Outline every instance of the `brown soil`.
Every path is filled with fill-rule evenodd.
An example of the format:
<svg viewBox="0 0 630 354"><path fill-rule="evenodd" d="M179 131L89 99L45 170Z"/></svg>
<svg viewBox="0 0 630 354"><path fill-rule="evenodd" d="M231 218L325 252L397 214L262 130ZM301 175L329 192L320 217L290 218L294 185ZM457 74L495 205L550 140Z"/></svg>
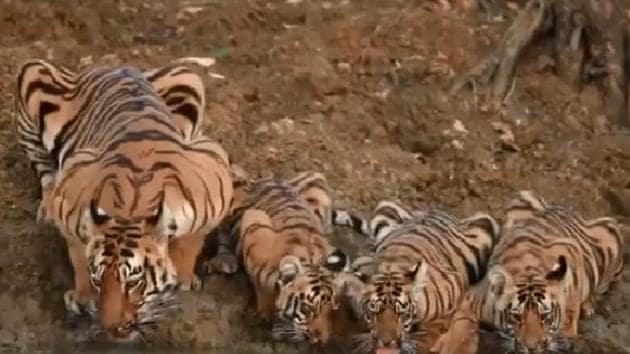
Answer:
<svg viewBox="0 0 630 354"><path fill-rule="evenodd" d="M62 240L51 228L34 223L38 197L37 184L16 141L11 120L15 70L23 59L43 56L72 67L92 59L94 63L128 63L147 68L184 56L217 56L217 64L207 70L225 77L206 76L208 133L224 144L234 160L254 174L288 176L308 168L324 172L333 186L338 205L366 212L382 199L396 199L414 207L438 206L462 216L484 209L499 217L500 208L517 189L531 188L549 200L572 207L590 217L606 215L630 216L630 139L605 121L598 88L587 85L579 92L560 81L541 64L540 48L530 49L518 71L516 87L503 113L489 113L468 91L448 102L442 91L454 76L475 64L490 51L515 13L505 8L505 21L489 23L483 15L471 16L435 8L432 1L378 0L285 1L222 1L58 0L54 1L0 0L0 209L0 348L61 349L81 340L80 332L64 325L63 291L71 285L71 271ZM226 347L235 352L287 352L265 340L265 333L250 317L244 278L216 278L208 279L203 293L183 295L184 311L173 322L163 339L174 348ZM600 303L596 317L581 323L584 342L579 352L630 352L630 267L619 284ZM500 122L514 133L517 152L502 143L494 122ZM357 252L348 235L339 238L351 254ZM200 7L200 12L185 14L185 7Z"/></svg>

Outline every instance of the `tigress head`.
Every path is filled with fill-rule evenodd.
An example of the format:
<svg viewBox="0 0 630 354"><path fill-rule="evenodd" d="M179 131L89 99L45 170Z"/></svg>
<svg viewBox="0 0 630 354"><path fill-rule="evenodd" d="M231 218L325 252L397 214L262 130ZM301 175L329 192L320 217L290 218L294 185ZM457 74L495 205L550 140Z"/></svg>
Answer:
<svg viewBox="0 0 630 354"><path fill-rule="evenodd" d="M174 293L178 286L176 270L170 259L168 246L170 235L181 225L182 218L173 217L173 207L168 201L173 199L174 188L156 177L141 179L128 174L112 174L110 178L104 178L82 214L79 225L87 240L87 255L89 276L94 288L98 293L97 310L102 328L114 341L132 341L150 329L175 306Z"/></svg>
<svg viewBox="0 0 630 354"><path fill-rule="evenodd" d="M373 353L378 349L398 350L401 354L416 354L416 339L419 329L416 314L419 294L426 283L428 265L424 262L420 262L412 266L395 270L377 271L371 264L358 272L356 264L363 258L367 259L371 257L360 257L354 264L355 275L354 280L346 282L346 294L350 297L355 313L362 317L370 332L356 336L356 353L366 354Z"/></svg>
<svg viewBox="0 0 630 354"><path fill-rule="evenodd" d="M154 328L157 321L166 316L175 306L174 292L178 287L176 271L168 255L168 244L156 238L154 231L159 213L144 218L123 221L107 214L93 205L90 209L91 217L102 232L97 234L88 245L88 269L92 285L99 295L97 310L102 328L112 340L120 342L133 341Z"/></svg>
<svg viewBox="0 0 630 354"><path fill-rule="evenodd" d="M501 316L505 322L505 328L517 351L521 353L536 353L543 352L548 349L556 348L558 344L556 336L564 320L564 309L566 305L566 299L571 277L571 269L564 255L559 255L546 270L532 268L525 274L517 274L508 270L508 268L500 265L493 266L488 273L488 277L490 284L490 299L501 312Z"/></svg>
<svg viewBox="0 0 630 354"><path fill-rule="evenodd" d="M305 264L298 257L290 255L284 256L280 263L279 270L279 276L276 287L276 301L275 308L276 314L272 330L272 336L276 341L296 342L307 341L313 344L326 345L332 336L333 312L339 308L340 287L337 276L344 270L348 262L347 257L344 253L337 249L328 255L322 265Z"/></svg>

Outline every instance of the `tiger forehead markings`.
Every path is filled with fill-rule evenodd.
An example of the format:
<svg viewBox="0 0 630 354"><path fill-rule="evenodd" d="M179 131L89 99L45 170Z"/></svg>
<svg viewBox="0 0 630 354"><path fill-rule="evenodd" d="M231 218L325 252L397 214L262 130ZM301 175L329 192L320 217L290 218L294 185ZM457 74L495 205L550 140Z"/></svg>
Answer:
<svg viewBox="0 0 630 354"><path fill-rule="evenodd" d="M179 285L184 289L198 289L199 280L192 270L206 234L220 223L227 214L233 190L231 166L227 154L220 145L201 134L205 97L202 79L186 66L175 64L143 72L130 67L97 67L77 73L44 60L32 59L23 64L17 76L16 126L20 142L41 185L42 198L38 211L38 219L54 222L66 239L75 274L75 286L63 296L67 309L75 313L87 309L98 313L103 328L116 340L130 340L138 337L170 308L173 290ZM98 293L98 309L94 304L94 291Z"/></svg>
<svg viewBox="0 0 630 354"><path fill-rule="evenodd" d="M495 220L487 214L479 214L461 220L445 212L437 210L411 211L396 203L389 201L381 201L373 213L369 229L373 231L375 254L358 258L352 265L357 277L348 283L349 294L352 299L355 312L361 315L370 332L356 336L358 353L370 353L379 348L395 349L404 354L417 353L420 327L446 319L455 312L468 287L476 283L485 275L487 263L498 233L498 226Z"/></svg>

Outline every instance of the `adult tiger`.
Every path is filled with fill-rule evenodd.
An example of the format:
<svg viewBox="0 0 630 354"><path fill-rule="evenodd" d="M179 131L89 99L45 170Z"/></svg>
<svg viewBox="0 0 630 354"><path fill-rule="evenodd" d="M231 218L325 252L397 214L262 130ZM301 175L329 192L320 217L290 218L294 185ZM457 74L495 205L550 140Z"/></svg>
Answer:
<svg viewBox="0 0 630 354"><path fill-rule="evenodd" d="M307 340L312 343L326 344L329 340L332 330L332 312L339 308L337 275L347 266L347 257L342 251L332 245L324 234L334 225L350 226L358 230L366 230L367 225L362 220L345 211L334 209L324 176L314 172L304 172L289 180L283 180L273 177L254 180L245 179L236 184L233 211L225 225L224 234L235 243L235 253L240 257L255 291L258 313L265 318L273 320L272 333L273 338L280 341L297 342ZM228 264L210 264L210 270L232 273L237 269L236 256L224 253L222 258L215 258ZM227 251L232 248L227 241L223 249Z"/></svg>
<svg viewBox="0 0 630 354"><path fill-rule="evenodd" d="M22 65L17 76L16 123L20 142L41 184L42 198L37 218L53 222L66 239L75 275L74 289L65 292L64 299L68 311L79 313L87 306L94 312L94 289L99 293L98 310L103 328L116 340L132 340L163 311L177 285L184 290L199 288L200 282L193 269L205 237L227 214L233 191L230 163L224 148L200 134L205 99L202 79L186 66L174 64L143 73L130 67L97 67L77 73L44 60L32 59Z"/></svg>
<svg viewBox="0 0 630 354"><path fill-rule="evenodd" d="M370 221L370 227L375 238L374 256L359 257L353 265L357 278L345 278L345 286L356 313L361 316L369 329L369 333L357 335L356 353L372 353L376 350L397 350L403 354L415 353L424 346L427 339L435 340L439 334L449 326L451 316L455 311L468 288L485 276L486 266L498 233L498 226L494 219L486 214L480 214L460 220L440 210L410 211L392 201L382 201L377 206ZM436 336L423 336L431 332Z"/></svg>
<svg viewBox="0 0 630 354"><path fill-rule="evenodd" d="M602 217L586 221L581 215L566 208L550 204L530 191L521 191L506 207L502 234L490 260L487 277L471 290L462 309L461 327L475 328L479 322L497 329L508 338L517 351L525 353L538 352L547 349L564 349L578 336L578 321L583 313L587 317L594 313L594 304L620 276L623 268L623 240L618 223L612 218ZM455 333L445 333L438 346L441 353L459 353L459 349L452 346Z"/></svg>

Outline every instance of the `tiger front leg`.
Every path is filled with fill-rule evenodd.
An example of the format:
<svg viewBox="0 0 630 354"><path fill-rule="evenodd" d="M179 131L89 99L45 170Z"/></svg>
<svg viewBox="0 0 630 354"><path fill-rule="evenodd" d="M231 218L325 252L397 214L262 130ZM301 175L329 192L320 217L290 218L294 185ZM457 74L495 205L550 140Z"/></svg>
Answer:
<svg viewBox="0 0 630 354"><path fill-rule="evenodd" d="M477 317L470 311L463 309L459 309L454 315L446 332L440 334L430 350L431 353L446 354L474 354L478 352L479 332L479 326Z"/></svg>
<svg viewBox="0 0 630 354"><path fill-rule="evenodd" d="M185 291L199 291L202 287L202 282L199 276L195 275L195 267L197 259L202 250L206 234L200 234L190 234L175 238L169 242L169 255L176 269L179 283L179 289Z"/></svg>
<svg viewBox="0 0 630 354"><path fill-rule="evenodd" d="M567 307L563 314L563 325L560 331L561 337L564 339L574 339L578 337L578 325L580 317L582 305L576 301L571 303L567 304Z"/></svg>
<svg viewBox="0 0 630 354"><path fill-rule="evenodd" d="M75 315L80 316L86 314L92 315L96 312L95 295L90 280L88 269L88 261L85 252L85 246L78 242L74 243L68 242L68 250L74 273L74 288L65 292L64 297L64 301L67 311Z"/></svg>
<svg viewBox="0 0 630 354"><path fill-rule="evenodd" d="M43 175L40 181L41 185L41 199L37 211L36 222L49 222L48 212L47 212L49 205L50 199L53 192L54 186L54 176L50 175Z"/></svg>
<svg viewBox="0 0 630 354"><path fill-rule="evenodd" d="M273 320L273 316L275 311L275 294L264 288L263 286L255 285L254 288L256 300L256 306L257 314L265 321L269 323Z"/></svg>
<svg viewBox="0 0 630 354"><path fill-rule="evenodd" d="M584 318L591 318L595 313L595 304L594 306L595 301L594 299L590 299L586 301L581 305L581 313Z"/></svg>

